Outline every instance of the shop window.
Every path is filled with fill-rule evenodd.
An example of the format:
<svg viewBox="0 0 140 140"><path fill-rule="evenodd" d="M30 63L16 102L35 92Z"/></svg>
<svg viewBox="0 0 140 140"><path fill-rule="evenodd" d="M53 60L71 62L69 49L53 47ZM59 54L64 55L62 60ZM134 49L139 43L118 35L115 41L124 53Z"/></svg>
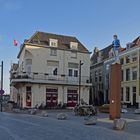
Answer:
<svg viewBox="0 0 140 140"><path fill-rule="evenodd" d="M32 107L31 106L32 95L30 94L32 94L31 91L31 87L29 86L27 87L26 88L26 106Z"/></svg>

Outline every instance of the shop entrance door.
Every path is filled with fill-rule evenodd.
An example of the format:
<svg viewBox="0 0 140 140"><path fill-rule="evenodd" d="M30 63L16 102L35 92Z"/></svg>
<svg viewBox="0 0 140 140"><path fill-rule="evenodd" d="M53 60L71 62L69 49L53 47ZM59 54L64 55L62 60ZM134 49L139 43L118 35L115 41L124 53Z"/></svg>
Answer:
<svg viewBox="0 0 140 140"><path fill-rule="evenodd" d="M68 90L67 97L67 106L70 107L75 107L76 105L77 103L78 105L78 97L77 90Z"/></svg>
<svg viewBox="0 0 140 140"><path fill-rule="evenodd" d="M58 98L58 89L47 88L46 91L46 106L50 108L56 107L57 106Z"/></svg>

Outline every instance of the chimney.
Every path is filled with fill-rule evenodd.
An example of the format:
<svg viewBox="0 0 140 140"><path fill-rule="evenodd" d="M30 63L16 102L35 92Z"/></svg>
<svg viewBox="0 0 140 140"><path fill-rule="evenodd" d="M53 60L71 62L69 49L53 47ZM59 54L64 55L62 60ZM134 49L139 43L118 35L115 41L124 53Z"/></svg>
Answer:
<svg viewBox="0 0 140 140"><path fill-rule="evenodd" d="M100 52L99 51L99 50L96 46L94 49L94 53Z"/></svg>

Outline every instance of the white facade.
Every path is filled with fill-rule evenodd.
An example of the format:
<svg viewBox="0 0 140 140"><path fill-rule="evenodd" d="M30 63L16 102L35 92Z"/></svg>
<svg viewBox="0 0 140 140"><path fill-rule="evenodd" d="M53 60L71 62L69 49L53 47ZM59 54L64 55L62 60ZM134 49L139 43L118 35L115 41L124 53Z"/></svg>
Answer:
<svg viewBox="0 0 140 140"><path fill-rule="evenodd" d="M16 72L12 73L13 70L11 70L12 75L11 80L11 99L18 103L22 107L34 107L37 103L39 106L42 102L47 106L47 101L56 103L54 105L61 103L66 105L72 97L73 102L78 103L79 99L78 100L79 94L78 96L79 90L79 64L80 60L83 64L81 67L81 74L80 99L84 99L85 103L89 103L89 87L91 84L89 83L90 67L90 52L83 52L79 50L66 49L62 49L58 47L58 40L51 38L50 41L54 41L54 46L40 45L28 43L24 43L22 49L19 54L19 63L18 68ZM31 105L27 105L27 95L29 93ZM76 94L76 98L70 94L68 97L68 92L72 92L72 94ZM16 91L12 89L16 89ZM48 95L46 95L47 93L48 91Z"/></svg>

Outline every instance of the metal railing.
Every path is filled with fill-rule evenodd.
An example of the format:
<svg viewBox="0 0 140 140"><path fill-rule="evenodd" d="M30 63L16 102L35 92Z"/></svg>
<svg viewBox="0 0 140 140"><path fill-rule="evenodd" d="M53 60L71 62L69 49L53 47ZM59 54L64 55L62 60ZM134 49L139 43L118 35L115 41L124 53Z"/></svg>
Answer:
<svg viewBox="0 0 140 140"><path fill-rule="evenodd" d="M50 81L51 83L55 82L68 83L73 83L78 84L79 82L79 75L78 77L70 76L62 74L56 75L45 73L31 72L33 73L21 72L14 72L12 73L11 71L11 75L10 79L11 81L14 80L18 79L21 80L32 80L36 81L38 80L47 81L45 82ZM90 84L90 77L86 76L81 76L81 84Z"/></svg>

